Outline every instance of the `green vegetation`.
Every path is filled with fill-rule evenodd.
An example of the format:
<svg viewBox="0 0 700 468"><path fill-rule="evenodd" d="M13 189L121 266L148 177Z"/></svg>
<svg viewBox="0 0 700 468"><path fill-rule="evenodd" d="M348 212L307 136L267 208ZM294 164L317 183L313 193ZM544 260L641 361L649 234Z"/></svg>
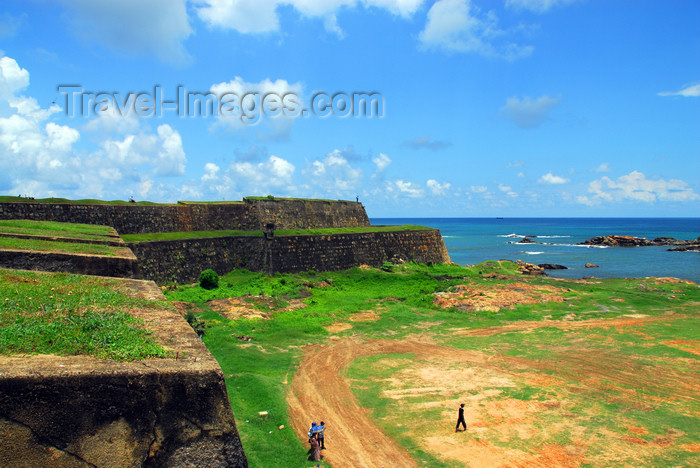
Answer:
<svg viewBox="0 0 700 468"><path fill-rule="evenodd" d="M129 243L170 240L222 237L249 236L255 236L260 237L263 235L262 231L219 230L217 231L200 231L178 232L151 233L137 234L125 234L121 236L125 242ZM276 230L273 235L278 236L326 235L352 233L375 232L389 232L419 230L428 230L433 229L428 227L413 225L407 225L395 226L380 226L358 227L315 229L304 229Z"/></svg>
<svg viewBox="0 0 700 468"><path fill-rule="evenodd" d="M106 226L46 221L16 220L0 220L0 233L24 235L46 236L90 240L105 240L105 237L117 235L111 227Z"/></svg>
<svg viewBox="0 0 700 468"><path fill-rule="evenodd" d="M219 275L215 271L211 269L207 269L200 273L199 284L202 288L209 290L218 288L219 282Z"/></svg>
<svg viewBox="0 0 700 468"><path fill-rule="evenodd" d="M306 449L290 429L286 398L294 371L302 356L301 346L328 342L330 326L341 323L350 326L332 334L365 338L400 340L418 333L459 352L481 352L500 357L494 361L512 373L513 364L505 359L528 359L548 365L546 373L556 372L566 349L576 358L580 353L574 346L591 339L593 347L610 347L606 352L638 357L643 365L646 359L676 359L671 365L674 372L692 368L693 354L661 343L676 334L697 341L697 307L700 291L696 285L658 282L646 279L634 280L613 279L591 282L520 276L512 262L487 262L471 267L415 264L389 265L384 269L357 269L335 272L267 275L240 270L221 276L218 289L207 290L197 286L181 286L165 293L170 300L191 302L204 311L196 315L208 325L204 341L222 367L241 436L251 466L302 466ZM460 310L435 306L433 293L454 291L458 285L480 286L491 292L502 285L523 283L535 288L554 287L563 301L516 305L495 311ZM640 331L659 336L653 347L635 335L637 330L610 334L614 329L571 332L552 327L493 335L455 336L455 329L469 330L546 320L570 323L591 319L605 319L637 314L664 317L671 307L677 316L689 315L685 322L666 328L665 322L651 322ZM405 430L390 430L391 421L382 422L383 415L395 411L373 382L402 372L413 356L393 356L389 367L383 367L383 356L366 365L360 360L350 369L350 376L367 376L365 389L355 386L358 398L375 411L373 417L420 461L432 466L446 466L418 447L415 435ZM698 428L667 406L651 414L646 410L630 409L632 416L651 425L654 416L659 418L654 427L669 426L695 435ZM270 319L232 319L211 309L207 301L236 297L252 309L267 313ZM529 382L524 369L523 378L498 390L510 400L542 401L553 396ZM436 417L427 410L406 416L406 426ZM607 430L607 412L598 417L584 416L592 421L591 431ZM651 387L635 388L628 382L626 389L614 395L640 395ZM354 316L376 314L372 321L350 321ZM540 429L558 421L552 416L540 423ZM576 386L577 373L573 369L567 378ZM574 411L581 416L587 413L582 402ZM563 441L571 436L566 432L556 434ZM682 405L680 412L699 409ZM512 446L524 448L526 441L519 441ZM268 417L258 417L258 411L268 411ZM590 393L587 398L601 398L599 393ZM304 308L291 307L302 300Z"/></svg>
<svg viewBox="0 0 700 468"><path fill-rule="evenodd" d="M143 234L124 234L120 236L125 242L130 243L169 240L192 239L202 238L243 236L262 237L262 231L218 230L220 231L200 231L178 232L145 233Z"/></svg>
<svg viewBox="0 0 700 468"><path fill-rule="evenodd" d="M88 355L106 359L129 361L169 355L162 347L154 342L150 332L142 328L142 322L127 312L133 309L167 307L166 303L134 298L125 292L118 281L78 275L28 272L0 269L0 344L0 355L24 354Z"/></svg>
<svg viewBox="0 0 700 468"><path fill-rule="evenodd" d="M65 253L78 253L108 256L121 256L131 254L129 249L100 244L92 244L30 239L7 237L0 237L0 249L11 249L58 252Z"/></svg>
<svg viewBox="0 0 700 468"><path fill-rule="evenodd" d="M265 196L249 196L243 198L243 202L248 203L255 201L300 201L323 202L329 202L333 203L338 202L348 202L343 200L319 199L299 198L295 198L277 197L270 195Z"/></svg>
<svg viewBox="0 0 700 468"><path fill-rule="evenodd" d="M179 201L176 203L183 205L208 205L219 204L223 205L232 204L243 204L243 201Z"/></svg>
<svg viewBox="0 0 700 468"><path fill-rule="evenodd" d="M147 206L154 205L168 205L165 203L157 203L146 201L132 202L120 200L115 200L109 201L94 199L86 199L72 200L64 198L54 198L32 199L24 197L10 196L0 196L0 202L21 202L36 203L55 204L59 203L72 204L103 205L143 205Z"/></svg>

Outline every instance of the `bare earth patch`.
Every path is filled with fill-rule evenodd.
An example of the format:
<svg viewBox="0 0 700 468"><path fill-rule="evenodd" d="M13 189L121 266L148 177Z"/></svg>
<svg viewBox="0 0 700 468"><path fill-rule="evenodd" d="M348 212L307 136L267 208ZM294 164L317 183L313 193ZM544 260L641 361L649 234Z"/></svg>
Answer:
<svg viewBox="0 0 700 468"><path fill-rule="evenodd" d="M549 302L564 302L563 294L565 290L556 287L545 285L533 285L521 282L515 283L488 285L468 284L456 285L452 291L435 293L434 303L444 308L456 307L461 310L474 311L498 311L503 308L512 307L519 304L533 304Z"/></svg>
<svg viewBox="0 0 700 468"><path fill-rule="evenodd" d="M259 296L247 296L243 297L238 297L218 299L207 302L211 309L222 314L226 319L235 320L241 318L248 319L257 318L268 319L272 313L260 309L261 307L275 310L275 313L283 311L290 311L305 308L306 304L299 299L291 299L288 306L284 308L278 308L276 301L278 300L272 298Z"/></svg>
<svg viewBox="0 0 700 468"><path fill-rule="evenodd" d="M663 367L663 379L658 378L661 367L646 366L639 359L618 355L612 350L569 347L556 350L551 358L535 360L437 345L425 334L398 341L334 337L330 344L305 347L304 357L295 375L287 398L292 425L300 438L305 442L309 421L323 419L327 424L325 460L335 466L372 467L379 466L406 467L418 465L404 449L385 433L359 404L344 376L349 365L358 358L379 354L392 355L371 362L380 374L383 369L396 369L390 377L379 380L383 398L390 400L390 410L377 421L384 427L401 428L401 436L445 463L474 467L577 467L583 464L639 466L669 450L696 453L700 446L681 430L669 428L657 433L627 418L628 412L648 412L661 405L693 405L697 398L697 371ZM573 330L597 327L627 327L657 320L674 320L681 316L607 319L556 324ZM532 328L554 326L551 322L532 322L488 329L488 335ZM619 410L605 416L605 426L590 426L591 418L599 418L600 404L616 404ZM468 431L454 433L459 403L464 403ZM544 392L545 397L531 399L524 391ZM401 360L396 354L409 354L411 359ZM475 330L464 330L464 334L485 334Z"/></svg>

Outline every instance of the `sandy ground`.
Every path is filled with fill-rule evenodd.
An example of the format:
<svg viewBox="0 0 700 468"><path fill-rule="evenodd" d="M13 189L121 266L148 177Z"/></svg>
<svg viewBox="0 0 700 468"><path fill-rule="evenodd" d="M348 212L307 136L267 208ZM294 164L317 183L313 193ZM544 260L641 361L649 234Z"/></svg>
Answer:
<svg viewBox="0 0 700 468"><path fill-rule="evenodd" d="M552 370L549 363L442 346L434 343L428 335L417 335L400 341L386 340L364 340L356 337L332 338L330 344L308 346L292 383L288 398L290 418L295 431L304 442L310 421L325 420L327 428L324 460L336 467L414 467L418 464L408 453L381 430L355 398L345 377L345 371L355 359L376 354L412 354L416 364L402 371L387 382L385 396L399 400L404 414L411 414L415 404L432 407L440 411L435 431L422 431L417 428L410 435L425 450L447 461L474 467L508 466L573 467L590 461L585 458L588 442L584 434L586 429L576 414L570 412L572 403L566 400L566 395L582 393L596 399L609 399L610 390L638 384L670 394L679 401L697 398L697 373L674 375L671 383L652 372L631 365L622 358L597 353L563 352ZM481 330L454 330L465 335L493 334L553 326L572 329L601 327L626 328L646 322L673 318L636 316L578 322L524 322L510 326ZM516 434L521 441L541 434L541 422L553 417L561 423L552 431L565 430L572 434L580 432L582 438L565 446L547 443L526 447L505 448L489 443L495 440L504 441ZM494 398L499 393L492 388L514 386L525 377L527 384L550 388L555 396L551 401L530 402L509 398ZM629 437L621 439L608 434L618 453L633 453L641 448L639 435L645 428L629 427ZM645 451L661 450L673 444L684 434L669 431L643 447ZM465 401L468 432L455 434L454 429L458 401ZM641 399L638 395L616 392L617 397L631 407L655 404L652 397ZM690 444L686 450L693 452L697 446ZM416 399L416 395L429 398Z"/></svg>

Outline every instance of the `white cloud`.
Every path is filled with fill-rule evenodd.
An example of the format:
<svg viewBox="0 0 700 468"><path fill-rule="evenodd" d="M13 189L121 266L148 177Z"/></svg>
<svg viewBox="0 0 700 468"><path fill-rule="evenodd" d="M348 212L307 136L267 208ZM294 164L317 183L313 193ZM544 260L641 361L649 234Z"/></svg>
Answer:
<svg viewBox="0 0 700 468"><path fill-rule="evenodd" d="M512 188L509 186L501 184L499 184L498 189L503 192L507 192L512 191Z"/></svg>
<svg viewBox="0 0 700 468"><path fill-rule="evenodd" d="M387 193L394 196L406 196L410 198L420 198L424 197L425 193L424 189L418 185L412 182L407 182L401 179L391 181L386 181L385 188Z"/></svg>
<svg viewBox="0 0 700 468"><path fill-rule="evenodd" d="M595 168L590 171L598 173L609 172L612 170L609 168L609 164L608 162L604 162L596 168Z"/></svg>
<svg viewBox="0 0 700 468"><path fill-rule="evenodd" d="M660 96L671 96L694 97L700 97L700 83L696 83L689 85L685 85L685 87L678 91L672 92L664 92L656 93Z"/></svg>
<svg viewBox="0 0 700 468"><path fill-rule="evenodd" d="M506 0L506 7L516 9L527 10L538 13L544 13L557 6L562 6L574 3L578 0Z"/></svg>
<svg viewBox="0 0 700 468"><path fill-rule="evenodd" d="M13 187L12 191L40 196L59 194L63 196L105 196L125 198L136 190L140 193L155 186L141 183L153 176L180 175L184 173L186 158L179 133L168 125L160 125L154 134L146 129L125 135L119 139L106 138L94 152L75 148L81 137L78 129L56 123L50 118L61 109L54 105L47 109L42 109L34 98L16 94L29 82L29 73L19 67L15 61L7 56L0 59L0 83L4 86L0 101L6 102L11 112L8 116L0 119L0 171Z"/></svg>
<svg viewBox="0 0 700 468"><path fill-rule="evenodd" d="M206 163L204 169L206 173L202 175L201 180L202 182L206 182L211 180L215 180L218 176L219 170L220 172L220 167L213 163Z"/></svg>
<svg viewBox="0 0 700 468"><path fill-rule="evenodd" d="M5 56L0 59L0 99L4 99L8 100L13 97L16 92L26 88L29 84L29 74L27 70L20 68L16 61L9 57Z"/></svg>
<svg viewBox="0 0 700 468"><path fill-rule="evenodd" d="M427 188L430 190L433 195L445 195L450 188L451 184L447 182L441 184L437 180L429 179L426 184Z"/></svg>
<svg viewBox="0 0 700 468"><path fill-rule="evenodd" d="M536 99L525 96L522 100L517 97L512 97L508 98L505 105L500 108L500 114L502 117L512 121L519 127L528 129L536 127L545 122L548 118L548 114L560 101L562 97L551 97L546 94Z"/></svg>
<svg viewBox="0 0 700 468"><path fill-rule="evenodd" d="M247 178L258 183L265 183L270 186L281 186L291 182L291 178L295 170L294 165L282 158L271 155L268 160L254 165L248 162L238 163L234 163L230 166L234 174Z"/></svg>
<svg viewBox="0 0 700 468"><path fill-rule="evenodd" d="M262 106L262 98L269 94L274 94L282 98L286 95L296 95L300 106L304 87L299 83L290 83L283 79L272 80L266 79L259 82L247 82L237 75L233 80L214 84L210 88L211 93L219 97L219 101L224 107L224 112L218 115L216 126L228 130L239 131L259 124L263 124L257 136L262 140L280 140L288 137L294 122L294 116L287 117L283 112L279 112L277 116L266 115ZM235 110L232 103L226 103L229 98L238 100Z"/></svg>
<svg viewBox="0 0 700 468"><path fill-rule="evenodd" d="M372 161L377 167L377 172L381 172L385 170L391 163L392 161L387 155L383 153L379 153L379 156L376 157L372 159Z"/></svg>
<svg viewBox="0 0 700 468"><path fill-rule="evenodd" d="M428 49L441 49L449 52L476 53L484 56L502 58L509 60L513 60L530 55L535 49L531 46L523 46L510 42L505 39L509 32L499 29L497 18L493 12L489 12L482 16L477 8L472 6L470 0L439 0L429 9L426 26L419 36L422 45Z"/></svg>
<svg viewBox="0 0 700 468"><path fill-rule="evenodd" d="M590 183L588 191L592 196L581 196L577 198L578 203L593 206L605 202L619 202L628 200L648 203L661 202L683 202L700 200L700 196L692 190L684 180L672 179L667 181L663 179L653 180L647 179L645 175L638 171L634 171L615 180L605 176Z"/></svg>
<svg viewBox="0 0 700 468"><path fill-rule="evenodd" d="M488 188L485 186L473 186L473 184L470 188L471 191L475 193L483 193L487 192Z"/></svg>
<svg viewBox="0 0 700 468"><path fill-rule="evenodd" d="M281 5L293 7L305 17L323 19L326 30L342 38L343 32L338 24L336 14L345 8L353 8L359 5L369 8L375 8L382 9L402 18L410 18L422 4L424 0L272 0L198 0L196 10L199 18L212 28L233 29L241 33L266 33L280 30L279 17L277 9Z"/></svg>
<svg viewBox="0 0 700 468"><path fill-rule="evenodd" d="M88 43L97 42L110 49L131 54L154 54L163 62L178 64L186 63L190 58L182 43L193 33L187 14L186 0L110 0L106 1L84 0L59 0L69 11L69 30Z"/></svg>
<svg viewBox="0 0 700 468"><path fill-rule="evenodd" d="M321 187L329 193L348 196L348 192L354 190L358 187L362 177L362 170L352 167L344 155L345 151L335 149L329 153L321 160L312 161L309 167L304 172L317 187ZM385 155L380 154L380 157Z"/></svg>
<svg viewBox="0 0 700 468"><path fill-rule="evenodd" d="M538 181L539 183L544 184L556 185L570 183L570 179L555 175L549 172L540 177Z"/></svg>

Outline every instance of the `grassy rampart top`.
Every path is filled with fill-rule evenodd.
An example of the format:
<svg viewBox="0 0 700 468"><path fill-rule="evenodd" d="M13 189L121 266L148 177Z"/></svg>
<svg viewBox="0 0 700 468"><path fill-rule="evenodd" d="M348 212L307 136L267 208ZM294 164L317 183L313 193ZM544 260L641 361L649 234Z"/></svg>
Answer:
<svg viewBox="0 0 700 468"><path fill-rule="evenodd" d="M0 225L0 249L12 249L41 251L46 252L77 253L108 256L131 256L130 249L105 244L106 240L117 239L116 233L112 227L104 226L44 221L18 220L1 220Z"/></svg>
<svg viewBox="0 0 700 468"><path fill-rule="evenodd" d="M158 203L147 201L132 202L121 200L112 200L110 201L94 199L82 199L74 200L63 198L49 198L37 199L13 196L0 196L0 202L20 202L29 203L52 204L71 204L94 205L139 205L143 206L166 205L174 205L171 203Z"/></svg>
<svg viewBox="0 0 700 468"><path fill-rule="evenodd" d="M88 355L100 358L127 361L166 356L167 352L152 339L151 333L143 328L143 322L130 314L128 310L163 307L166 303L135 298L116 280L63 273L43 273L0 269L0 355L35 354Z"/></svg>
<svg viewBox="0 0 700 468"><path fill-rule="evenodd" d="M252 196L248 197L244 197L242 202L248 203L252 203L258 201L270 201L274 202L293 201L318 202L337 203L355 203L355 201L345 200L318 199L298 198L284 197L262 196Z"/></svg>
<svg viewBox="0 0 700 468"><path fill-rule="evenodd" d="M121 236L124 241L130 243L157 241L189 239L220 237L253 236L261 237L264 232L258 231L217 230L219 231L199 231L158 233L126 234ZM275 230L274 235L278 236L328 235L338 234L363 233L376 232L390 232L424 230L430 230L434 228L415 225L401 225L399 226L379 226L338 228L308 229Z"/></svg>
<svg viewBox="0 0 700 468"><path fill-rule="evenodd" d="M95 225L46 221L18 220L0 220L0 233L15 235L29 235L91 240L105 240L106 237L117 236L117 234L112 227Z"/></svg>

